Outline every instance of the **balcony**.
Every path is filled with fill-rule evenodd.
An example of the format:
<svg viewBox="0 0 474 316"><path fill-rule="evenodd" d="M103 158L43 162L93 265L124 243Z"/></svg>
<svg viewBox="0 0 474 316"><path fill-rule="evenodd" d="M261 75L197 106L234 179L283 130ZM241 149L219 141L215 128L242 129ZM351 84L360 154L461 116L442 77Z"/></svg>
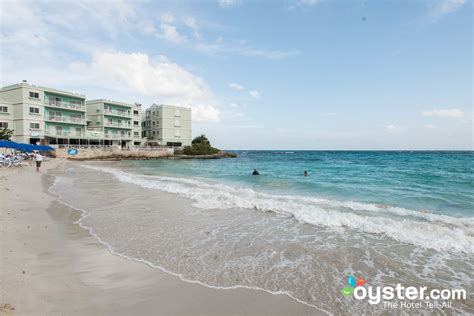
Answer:
<svg viewBox="0 0 474 316"><path fill-rule="evenodd" d="M77 111L85 112L85 106L82 104L73 103L65 101L60 101L56 100L46 99L45 102L45 106L50 107L60 108Z"/></svg>
<svg viewBox="0 0 474 316"><path fill-rule="evenodd" d="M46 136L55 137L66 137L70 138L71 137L83 137L86 135L82 132L73 131L61 130L46 130L45 134Z"/></svg>
<svg viewBox="0 0 474 316"><path fill-rule="evenodd" d="M131 139L131 136L126 134L117 134L105 133L105 135L104 135L106 139Z"/></svg>
<svg viewBox="0 0 474 316"><path fill-rule="evenodd" d="M65 116L46 116L45 120L47 121L64 123L79 124L85 124L85 120L81 118L76 118Z"/></svg>
<svg viewBox="0 0 474 316"><path fill-rule="evenodd" d="M104 109L104 115L115 116L131 118L131 114L127 111L112 110L108 109Z"/></svg>
<svg viewBox="0 0 474 316"><path fill-rule="evenodd" d="M105 121L104 124L104 126L109 127L122 128L131 129L131 125L129 124L120 123L114 122L109 122Z"/></svg>
<svg viewBox="0 0 474 316"><path fill-rule="evenodd" d="M95 130L86 130L86 137L89 138L101 139L104 138L104 133L103 131Z"/></svg>

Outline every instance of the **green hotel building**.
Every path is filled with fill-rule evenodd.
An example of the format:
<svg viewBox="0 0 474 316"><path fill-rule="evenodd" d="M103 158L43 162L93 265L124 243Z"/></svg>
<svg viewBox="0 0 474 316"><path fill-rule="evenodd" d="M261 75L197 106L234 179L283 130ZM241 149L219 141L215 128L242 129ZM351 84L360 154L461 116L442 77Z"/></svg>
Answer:
<svg viewBox="0 0 474 316"><path fill-rule="evenodd" d="M66 91L29 84L25 82L4 87L0 89L0 128L7 128L13 130L13 141L32 144L63 145L112 145L125 147L142 145L141 130L141 105L137 103L133 104L104 100L85 101L87 96Z"/></svg>

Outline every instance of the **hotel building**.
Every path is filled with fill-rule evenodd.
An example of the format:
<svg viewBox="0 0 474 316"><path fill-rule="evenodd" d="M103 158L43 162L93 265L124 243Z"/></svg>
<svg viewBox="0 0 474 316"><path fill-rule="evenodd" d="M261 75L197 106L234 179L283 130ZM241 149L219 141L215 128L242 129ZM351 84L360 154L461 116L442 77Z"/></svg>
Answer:
<svg viewBox="0 0 474 316"><path fill-rule="evenodd" d="M98 133L102 133L104 137L104 145L117 145L123 147L129 147L131 144L136 146L141 145L141 104L131 104L115 101L101 99L97 100L91 100L86 102L87 112L87 126L89 130L94 131Z"/></svg>
<svg viewBox="0 0 474 316"><path fill-rule="evenodd" d="M158 105L154 104L144 112L142 119L142 136L147 139L147 142L152 144L172 146L187 146L191 145L191 109L189 108L167 105Z"/></svg>
<svg viewBox="0 0 474 316"><path fill-rule="evenodd" d="M4 128L6 127L14 131L13 136L13 140L18 142L36 144L36 143L47 144L79 144L84 143L87 138L86 131L86 119L85 96L70 92L33 85L23 82L23 83L7 86L0 89L0 102L1 106L0 117L0 127Z"/></svg>
<svg viewBox="0 0 474 316"><path fill-rule="evenodd" d="M14 131L12 140L21 143L55 145L96 145L128 147L146 145L177 146L186 146L191 145L191 109L170 105L159 105L153 104L148 110L142 110L141 104L137 103L133 104L103 99L87 100L85 95L56 89L33 85L25 82L4 87L0 89L0 129L7 128Z"/></svg>

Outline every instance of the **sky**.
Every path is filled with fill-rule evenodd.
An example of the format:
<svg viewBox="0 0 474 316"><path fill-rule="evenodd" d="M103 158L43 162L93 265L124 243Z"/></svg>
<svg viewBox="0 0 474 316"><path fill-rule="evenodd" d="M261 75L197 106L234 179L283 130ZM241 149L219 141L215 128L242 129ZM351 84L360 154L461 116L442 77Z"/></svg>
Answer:
<svg viewBox="0 0 474 316"><path fill-rule="evenodd" d="M0 82L2 86L27 81L33 84L86 94L88 99L102 98L125 102L140 102L145 109L154 103L182 105L192 108L194 136L206 134L213 145L223 149L410 150L473 150L473 52L472 1L462 0L399 1L321 0L248 1L244 0L150 1L20 1L0 0Z"/></svg>

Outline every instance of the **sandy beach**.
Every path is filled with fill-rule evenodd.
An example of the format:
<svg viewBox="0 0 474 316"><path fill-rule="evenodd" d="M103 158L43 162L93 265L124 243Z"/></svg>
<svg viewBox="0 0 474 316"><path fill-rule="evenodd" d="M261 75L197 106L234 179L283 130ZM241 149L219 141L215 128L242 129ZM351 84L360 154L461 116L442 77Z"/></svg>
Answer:
<svg viewBox="0 0 474 316"><path fill-rule="evenodd" d="M220 315L224 314L241 315L271 314L294 315L319 314L318 310L299 303L284 295L273 295L262 291L246 289L220 290L185 282L173 276L139 262L128 260L112 254L87 231L73 222L80 218L80 213L58 202L47 190L53 179L47 172L61 164L70 164L75 162L57 161L45 161L41 173L36 173L33 165L15 169L0 170L1 186L1 212L0 216L1 230L0 246L1 254L0 314L13 315L45 315L49 314L80 315L149 315L153 314L178 315Z"/></svg>

